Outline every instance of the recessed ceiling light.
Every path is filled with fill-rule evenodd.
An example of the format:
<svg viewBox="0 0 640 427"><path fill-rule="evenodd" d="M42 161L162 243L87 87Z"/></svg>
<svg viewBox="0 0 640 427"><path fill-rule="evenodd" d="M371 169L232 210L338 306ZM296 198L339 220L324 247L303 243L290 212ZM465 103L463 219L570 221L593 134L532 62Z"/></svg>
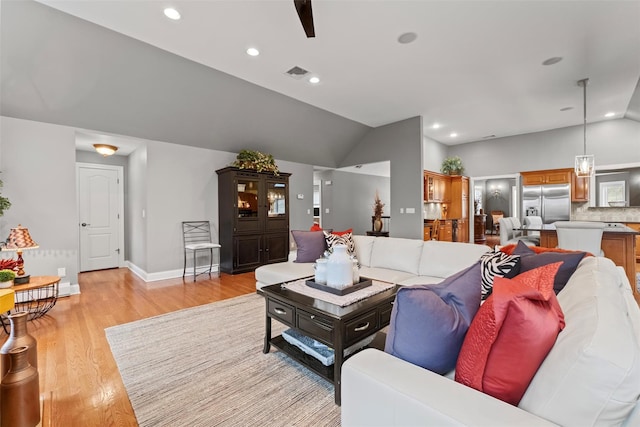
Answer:
<svg viewBox="0 0 640 427"><path fill-rule="evenodd" d="M309 82L313 84L317 84L321 81L320 80L318 77L314 76L309 78Z"/></svg>
<svg viewBox="0 0 640 427"><path fill-rule="evenodd" d="M164 11L165 16L173 20L179 20L181 17L180 13L175 9L173 8L165 8Z"/></svg>
<svg viewBox="0 0 640 427"><path fill-rule="evenodd" d="M398 38L398 42L402 44L408 44L416 40L417 38L417 34L413 32L402 33Z"/></svg>
<svg viewBox="0 0 640 427"><path fill-rule="evenodd" d="M615 113L613 112L609 112L605 114L605 117L609 118L615 116Z"/></svg>
<svg viewBox="0 0 640 427"><path fill-rule="evenodd" d="M438 123L434 123L432 126L432 129L438 129L442 126Z"/></svg>
<svg viewBox="0 0 640 427"><path fill-rule="evenodd" d="M453 131L450 135L450 137L454 138L458 136L458 134L454 132Z"/></svg>
<svg viewBox="0 0 640 427"><path fill-rule="evenodd" d="M560 57L551 57L542 62L542 65L549 66L549 65L553 65L560 62L564 58Z"/></svg>
<svg viewBox="0 0 640 427"><path fill-rule="evenodd" d="M260 53L258 49L251 47L246 50L246 53L251 56L258 56Z"/></svg>
<svg viewBox="0 0 640 427"><path fill-rule="evenodd" d="M568 111L573 109L573 107L569 106L568 107L564 107L559 110L561 111Z"/></svg>

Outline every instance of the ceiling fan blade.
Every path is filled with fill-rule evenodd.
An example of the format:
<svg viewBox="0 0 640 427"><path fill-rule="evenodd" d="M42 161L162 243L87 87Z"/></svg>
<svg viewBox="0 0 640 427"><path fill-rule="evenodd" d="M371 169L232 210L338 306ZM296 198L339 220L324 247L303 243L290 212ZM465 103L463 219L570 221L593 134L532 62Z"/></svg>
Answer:
<svg viewBox="0 0 640 427"><path fill-rule="evenodd" d="M311 0L294 0L295 7L300 20L307 37L310 38L315 37L315 32L313 18Z"/></svg>

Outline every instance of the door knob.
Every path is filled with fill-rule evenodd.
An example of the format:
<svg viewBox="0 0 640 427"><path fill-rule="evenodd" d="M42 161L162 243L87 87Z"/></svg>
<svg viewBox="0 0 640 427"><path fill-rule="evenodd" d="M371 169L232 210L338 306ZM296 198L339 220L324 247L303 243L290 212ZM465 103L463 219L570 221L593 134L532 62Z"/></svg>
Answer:
<svg viewBox="0 0 640 427"><path fill-rule="evenodd" d="M81 223L82 228L83 227L85 227L91 224L83 223L85 222Z"/></svg>

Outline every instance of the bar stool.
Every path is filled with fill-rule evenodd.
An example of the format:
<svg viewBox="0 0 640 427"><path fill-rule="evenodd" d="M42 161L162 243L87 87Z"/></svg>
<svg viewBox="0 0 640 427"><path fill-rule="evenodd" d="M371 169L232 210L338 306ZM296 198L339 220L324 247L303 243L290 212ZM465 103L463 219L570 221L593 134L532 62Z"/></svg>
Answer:
<svg viewBox="0 0 640 427"><path fill-rule="evenodd" d="M208 273L210 277L213 264L213 248L221 248L221 245L212 242L209 221L184 221L182 224L183 232L184 254L183 280L186 274L187 264L187 252L190 251L193 255L193 280L195 283L197 275ZM209 268L197 273L197 257L198 251L209 251Z"/></svg>

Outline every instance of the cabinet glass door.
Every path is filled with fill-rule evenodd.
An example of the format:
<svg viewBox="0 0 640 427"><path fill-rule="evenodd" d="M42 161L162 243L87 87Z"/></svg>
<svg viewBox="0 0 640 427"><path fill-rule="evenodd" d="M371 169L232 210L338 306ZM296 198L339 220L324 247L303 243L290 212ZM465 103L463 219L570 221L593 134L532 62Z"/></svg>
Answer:
<svg viewBox="0 0 640 427"><path fill-rule="evenodd" d="M287 192L286 183L278 182L267 182L267 189L268 218L277 217L284 217L287 213Z"/></svg>
<svg viewBox="0 0 640 427"><path fill-rule="evenodd" d="M259 181L256 179L243 178L239 177L237 180L237 214L238 218L258 218L258 194L259 196L258 187Z"/></svg>

